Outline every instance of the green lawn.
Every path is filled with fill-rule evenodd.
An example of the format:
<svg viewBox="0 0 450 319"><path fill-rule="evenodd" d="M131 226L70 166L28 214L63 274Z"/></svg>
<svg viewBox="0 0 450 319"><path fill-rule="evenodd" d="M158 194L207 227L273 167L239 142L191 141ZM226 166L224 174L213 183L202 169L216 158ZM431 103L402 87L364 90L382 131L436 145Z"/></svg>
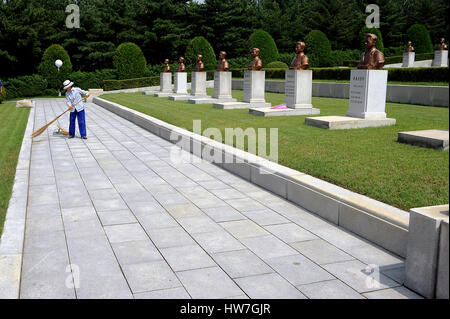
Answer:
<svg viewBox="0 0 450 319"><path fill-rule="evenodd" d="M27 123L30 110L29 108L16 108L13 102L0 103L0 185L0 235L2 232L6 212L10 198L15 175L16 166L25 130Z"/></svg>
<svg viewBox="0 0 450 319"><path fill-rule="evenodd" d="M248 114L248 110L223 110L215 109L210 105L195 105L180 101L174 102L167 99L139 94L119 94L102 95L105 99L116 102L191 131L194 119L202 120L202 130L211 127L219 128L224 135L224 128L279 128L279 163L292 168L406 210L418 207L449 203L449 152L445 152L397 143L397 132L426 129L447 129L449 125L449 109L445 108L387 103L387 112L389 117L397 119L397 125L389 127L331 131L304 125L305 116L264 118ZM313 98L314 107L319 108L322 115L345 115L348 108L348 99ZM275 105L284 104L284 94L266 93L266 100ZM233 91L233 96L241 101L244 91ZM208 89L208 94L212 95L212 89Z"/></svg>

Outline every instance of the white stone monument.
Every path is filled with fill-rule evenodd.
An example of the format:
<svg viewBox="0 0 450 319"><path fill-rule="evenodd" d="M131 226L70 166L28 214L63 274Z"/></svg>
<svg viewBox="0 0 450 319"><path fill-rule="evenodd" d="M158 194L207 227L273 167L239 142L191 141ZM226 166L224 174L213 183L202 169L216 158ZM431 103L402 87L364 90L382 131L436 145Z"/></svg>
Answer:
<svg viewBox="0 0 450 319"><path fill-rule="evenodd" d="M185 72L177 72L175 73L174 86L174 93L169 96L170 101L171 100L187 100L189 97L187 90L187 73Z"/></svg>
<svg viewBox="0 0 450 319"><path fill-rule="evenodd" d="M348 110L346 116L367 119L385 119L386 117L385 109L387 88L388 70L351 70L350 96L349 94L350 101Z"/></svg>
<svg viewBox="0 0 450 319"><path fill-rule="evenodd" d="M448 50L437 50L434 55L434 59L432 63L432 66L435 67L448 67Z"/></svg>
<svg viewBox="0 0 450 319"><path fill-rule="evenodd" d="M403 55L402 67L406 68L415 66L414 65L415 59L415 52L404 52Z"/></svg>
<svg viewBox="0 0 450 319"><path fill-rule="evenodd" d="M206 90L207 72L193 72L191 75L191 96L196 97L207 97Z"/></svg>
<svg viewBox="0 0 450 319"><path fill-rule="evenodd" d="M285 100L286 108L260 108L250 109L251 114L263 116L288 116L309 115L320 114L320 110L313 108L312 101L312 82L313 70L287 70L285 74Z"/></svg>
<svg viewBox="0 0 450 319"><path fill-rule="evenodd" d="M243 102L236 102L214 103L214 108L227 109L234 109L257 108L270 108L271 104L266 102L264 97L265 93L265 71L258 71L246 70L244 74L244 91Z"/></svg>
<svg viewBox="0 0 450 319"><path fill-rule="evenodd" d="M161 97L167 97L171 94L173 93L172 84L172 73L170 72L164 72L160 73L160 92L154 94L154 96Z"/></svg>
<svg viewBox="0 0 450 319"><path fill-rule="evenodd" d="M198 104L208 104L228 102L236 102L236 99L233 98L231 94L232 86L232 72L226 71L218 71L214 73L214 89L213 98L207 97L195 97L188 99L189 103Z"/></svg>
<svg viewBox="0 0 450 319"><path fill-rule="evenodd" d="M385 110L388 72L387 70L373 70L360 69L351 71L351 78L349 100L349 108L345 116L306 117L305 124L322 128L331 129L347 129L386 126L394 125L397 121L394 119L386 118L386 114Z"/></svg>

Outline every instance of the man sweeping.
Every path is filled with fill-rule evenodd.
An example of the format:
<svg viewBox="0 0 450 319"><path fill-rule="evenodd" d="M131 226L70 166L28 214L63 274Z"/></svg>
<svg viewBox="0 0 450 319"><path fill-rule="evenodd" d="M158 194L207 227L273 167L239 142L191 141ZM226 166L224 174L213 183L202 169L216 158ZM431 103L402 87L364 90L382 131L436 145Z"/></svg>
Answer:
<svg viewBox="0 0 450 319"><path fill-rule="evenodd" d="M77 87L73 87L74 83L69 80L65 80L63 84L64 88L66 91L65 95L67 104L70 111L69 138L75 138L75 121L77 118L80 134L82 139L87 139L85 117L85 106L82 100L83 99L82 94L87 98L90 94L88 92L81 89Z"/></svg>

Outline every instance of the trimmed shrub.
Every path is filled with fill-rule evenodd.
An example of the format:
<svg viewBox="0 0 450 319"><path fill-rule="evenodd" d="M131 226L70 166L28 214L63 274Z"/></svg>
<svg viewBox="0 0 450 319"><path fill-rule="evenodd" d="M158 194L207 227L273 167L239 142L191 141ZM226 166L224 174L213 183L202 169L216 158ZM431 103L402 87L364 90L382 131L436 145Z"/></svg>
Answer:
<svg viewBox="0 0 450 319"><path fill-rule="evenodd" d="M189 41L185 54L186 65L192 66L192 70L195 67L197 59L197 55L200 54L203 56L203 62L205 66L205 70L215 70L217 64L217 60L213 49L210 43L202 36L198 36Z"/></svg>
<svg viewBox="0 0 450 319"><path fill-rule="evenodd" d="M16 98L37 96L44 95L47 88L48 82L42 75L35 75L22 76L15 78L11 78L7 80L3 83L7 91L6 96L7 99L12 99Z"/></svg>
<svg viewBox="0 0 450 319"><path fill-rule="evenodd" d="M131 42L127 42L119 45L116 50L114 54L113 62L114 66L117 71L119 79L133 79L142 77L144 75L146 68L146 60L141 49L135 44Z"/></svg>
<svg viewBox="0 0 450 319"><path fill-rule="evenodd" d="M278 61L275 61L270 63L265 66L265 69L285 69L285 70L289 69L289 67L286 63Z"/></svg>
<svg viewBox="0 0 450 319"><path fill-rule="evenodd" d="M365 51L365 43L366 39L365 36L367 33L371 33L377 35L378 39L377 41L376 48L382 52L384 52L384 47L383 38L380 30L376 28L368 28L364 26L360 31L359 35L360 43L360 47L363 52Z"/></svg>
<svg viewBox="0 0 450 319"><path fill-rule="evenodd" d="M237 57L239 58L235 58L227 59L228 63L229 63L230 69L247 68L248 68L249 65L251 61L251 58L247 57ZM264 64L264 61L263 62Z"/></svg>
<svg viewBox="0 0 450 319"><path fill-rule="evenodd" d="M305 37L306 49L306 53L309 58L311 67L321 67L328 66L331 61L331 44L330 42L324 33L318 30L313 30Z"/></svg>
<svg viewBox="0 0 450 319"><path fill-rule="evenodd" d="M289 66L290 66L293 60L296 55L295 53L280 53L278 59L279 61L284 63Z"/></svg>
<svg viewBox="0 0 450 319"><path fill-rule="evenodd" d="M43 55L41 63L38 67L38 71L46 80L50 88L61 89L64 81L65 80L69 79L70 74L72 71L72 64L69 56L65 49L61 45L53 44L46 49ZM59 71L55 65L55 61L59 59L63 62L63 64Z"/></svg>
<svg viewBox="0 0 450 319"><path fill-rule="evenodd" d="M424 25L420 24L413 24L407 31L408 41L412 41L413 45L415 49L416 55L419 53L428 53L433 52L433 47L430 35L427 29Z"/></svg>
<svg viewBox="0 0 450 319"><path fill-rule="evenodd" d="M260 29L253 32L249 38L249 51L253 48L260 48L260 57L263 63L263 65L267 65L271 62L277 61L279 53L275 41L269 33L265 31Z"/></svg>
<svg viewBox="0 0 450 319"><path fill-rule="evenodd" d="M102 70L98 70L94 72L80 72L82 71L73 72L70 76L70 80L74 82L75 86L85 89L103 88L103 80L112 80L116 79L117 73L115 69L104 69Z"/></svg>
<svg viewBox="0 0 450 319"><path fill-rule="evenodd" d="M388 78L389 81L409 82L448 82L449 70L448 66L443 68L393 68L385 69L389 71ZM350 79L351 68L312 68L313 72L313 80L344 80L349 81ZM266 79L285 79L285 69L268 69L266 72ZM245 69L232 69L233 77L243 78Z"/></svg>
<svg viewBox="0 0 450 319"><path fill-rule="evenodd" d="M346 51L338 50L334 50L331 55L330 57L330 61L329 65L332 66L344 66L345 62L346 61L359 59L361 55L362 52L359 50L344 50Z"/></svg>

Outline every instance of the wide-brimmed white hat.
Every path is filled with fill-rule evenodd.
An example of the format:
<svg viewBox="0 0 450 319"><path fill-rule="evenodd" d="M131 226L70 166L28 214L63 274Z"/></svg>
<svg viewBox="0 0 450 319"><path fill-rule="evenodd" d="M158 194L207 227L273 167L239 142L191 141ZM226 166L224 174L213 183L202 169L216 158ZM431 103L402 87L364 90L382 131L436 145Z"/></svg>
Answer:
<svg viewBox="0 0 450 319"><path fill-rule="evenodd" d="M64 88L65 91L67 88L74 86L73 85L75 84L69 80L65 80L63 84Z"/></svg>

